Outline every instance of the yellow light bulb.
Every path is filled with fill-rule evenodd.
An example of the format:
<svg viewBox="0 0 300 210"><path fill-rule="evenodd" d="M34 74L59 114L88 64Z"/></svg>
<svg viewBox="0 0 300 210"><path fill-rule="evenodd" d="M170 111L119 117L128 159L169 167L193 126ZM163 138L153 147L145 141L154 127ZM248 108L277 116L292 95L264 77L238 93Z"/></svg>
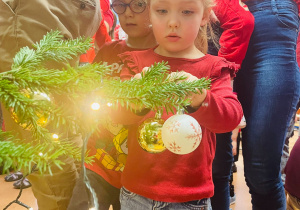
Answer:
<svg viewBox="0 0 300 210"><path fill-rule="evenodd" d="M107 106L110 107L112 106L112 103L107 103Z"/></svg>
<svg viewBox="0 0 300 210"><path fill-rule="evenodd" d="M56 140L60 137L56 134L53 134L52 137L52 138Z"/></svg>
<svg viewBox="0 0 300 210"><path fill-rule="evenodd" d="M92 103L91 108L91 109L96 111L100 109L100 104L95 102L96 103Z"/></svg>

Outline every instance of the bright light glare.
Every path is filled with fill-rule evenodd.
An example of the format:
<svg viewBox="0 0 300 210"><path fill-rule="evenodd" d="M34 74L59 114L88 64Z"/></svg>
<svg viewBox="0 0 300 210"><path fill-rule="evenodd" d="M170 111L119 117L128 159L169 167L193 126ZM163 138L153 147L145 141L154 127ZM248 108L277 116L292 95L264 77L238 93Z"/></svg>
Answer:
<svg viewBox="0 0 300 210"><path fill-rule="evenodd" d="M95 207L91 207L91 208L88 209L90 210L96 210L96 208Z"/></svg>
<svg viewBox="0 0 300 210"><path fill-rule="evenodd" d="M112 103L107 103L107 106L110 107L112 106Z"/></svg>
<svg viewBox="0 0 300 210"><path fill-rule="evenodd" d="M52 135L53 139L58 139L60 137L56 134L54 134Z"/></svg>
<svg viewBox="0 0 300 210"><path fill-rule="evenodd" d="M91 108L91 109L96 111L100 109L100 104L95 102L96 103L92 103Z"/></svg>
<svg viewBox="0 0 300 210"><path fill-rule="evenodd" d="M41 156L43 156L43 153L41 152L38 154Z"/></svg>
<svg viewBox="0 0 300 210"><path fill-rule="evenodd" d="M32 210L34 209L31 207L27 209Z"/></svg>

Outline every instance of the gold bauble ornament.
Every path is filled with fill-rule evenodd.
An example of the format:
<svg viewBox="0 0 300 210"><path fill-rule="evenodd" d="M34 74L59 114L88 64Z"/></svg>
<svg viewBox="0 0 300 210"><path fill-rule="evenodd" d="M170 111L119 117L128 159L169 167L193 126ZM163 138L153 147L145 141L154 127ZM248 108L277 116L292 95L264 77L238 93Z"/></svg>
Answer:
<svg viewBox="0 0 300 210"><path fill-rule="evenodd" d="M164 123L164 121L161 117L161 113L157 111L155 118L150 118L146 120L139 126L138 131L138 141L141 147L146 151L150 153L159 153L165 151L166 149L162 140L161 130Z"/></svg>
<svg viewBox="0 0 300 210"><path fill-rule="evenodd" d="M31 92L26 90L22 92L24 93L24 95L29 98L35 100L46 100L50 101L50 99L45 93L37 92ZM36 114L38 118L37 122L36 122L39 126L44 127L48 124L49 119L50 115L49 113L42 113L36 112ZM15 113L13 108L10 109L11 112L11 116L17 124L19 124L22 128L26 130L30 130L31 128L31 126L29 126L25 123L20 123L20 121L16 113Z"/></svg>

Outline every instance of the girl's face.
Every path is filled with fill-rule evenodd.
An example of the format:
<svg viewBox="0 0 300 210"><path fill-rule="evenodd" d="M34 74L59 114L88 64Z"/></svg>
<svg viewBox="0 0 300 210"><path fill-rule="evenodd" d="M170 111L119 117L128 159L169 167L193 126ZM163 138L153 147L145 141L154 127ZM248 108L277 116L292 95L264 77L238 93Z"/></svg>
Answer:
<svg viewBox="0 0 300 210"><path fill-rule="evenodd" d="M146 3L146 0L112 0L112 4L124 5L122 6L125 7L125 12L121 14L118 14L119 21L122 28L128 36L128 37L133 38L139 38L147 36L150 33L152 33L152 29L150 26L149 9ZM123 4L130 4L130 6L127 6ZM144 11L140 13L139 14L140 11ZM133 12L131 8L133 8ZM138 13L134 12L137 11Z"/></svg>
<svg viewBox="0 0 300 210"><path fill-rule="evenodd" d="M209 12L205 12L205 17L204 14L204 6L201 0L151 0L150 7L150 17L153 28L154 35L159 45L156 51L159 54L170 57L188 57L188 55L195 52L195 47L194 42L198 34L200 27L205 25L208 20L208 16Z"/></svg>

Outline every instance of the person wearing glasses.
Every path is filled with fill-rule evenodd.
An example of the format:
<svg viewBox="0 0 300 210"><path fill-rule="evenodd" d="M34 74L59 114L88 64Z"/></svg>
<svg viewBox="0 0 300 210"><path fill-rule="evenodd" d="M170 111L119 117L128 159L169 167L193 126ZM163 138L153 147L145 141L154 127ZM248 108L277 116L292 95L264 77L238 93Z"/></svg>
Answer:
<svg viewBox="0 0 300 210"><path fill-rule="evenodd" d="M120 203L119 199L121 184L121 177L127 157L127 128L120 124L114 123L108 116L101 119L101 123L97 126L99 132L95 132L90 138L87 146L91 156L95 156L95 161L92 165L86 164L86 175L88 178L91 186L94 190L97 201L92 196L90 191L86 187L83 181L84 174L82 173L74 188L72 196L68 210L86 210L98 204L98 210L107 210L112 206L114 210L120 209ZM119 78L123 65L118 55L124 52L142 50L155 47L157 44L150 24L148 7L146 0L113 0L111 6L113 10L118 16L122 28L128 36L125 40L119 40L105 43L97 54L93 62L103 62L112 67L112 77Z"/></svg>

